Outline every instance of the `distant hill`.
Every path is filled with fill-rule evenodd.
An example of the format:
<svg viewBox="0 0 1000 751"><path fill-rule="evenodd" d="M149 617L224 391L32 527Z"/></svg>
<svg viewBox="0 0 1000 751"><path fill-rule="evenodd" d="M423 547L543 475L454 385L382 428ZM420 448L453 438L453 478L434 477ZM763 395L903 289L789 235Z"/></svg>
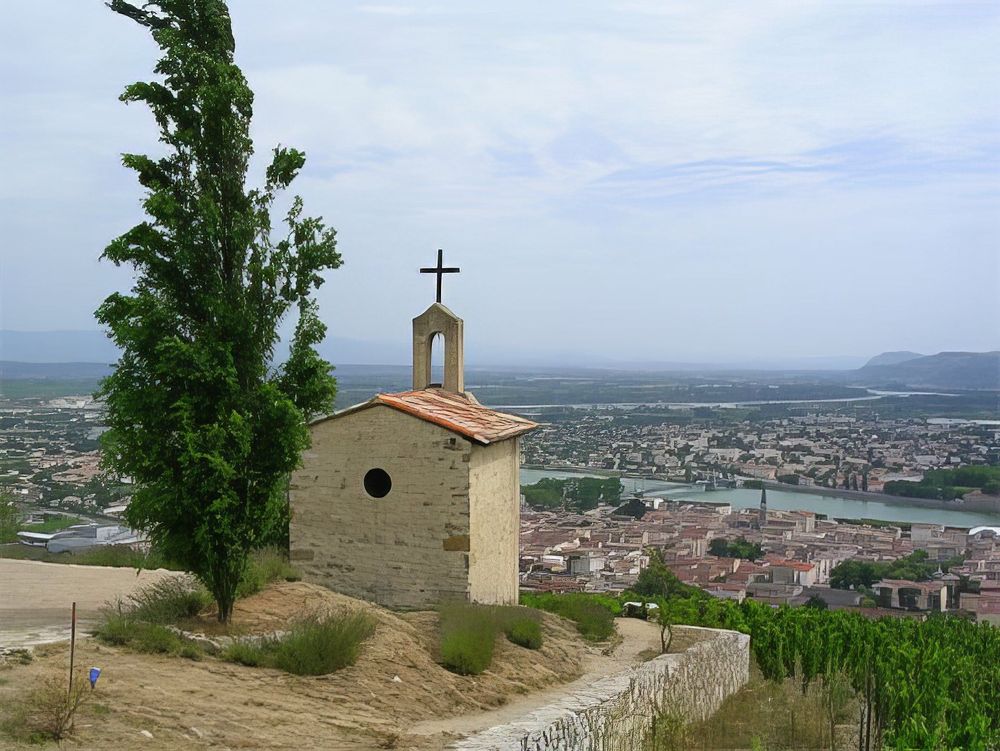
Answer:
<svg viewBox="0 0 1000 751"><path fill-rule="evenodd" d="M34 379L56 380L97 379L105 377L112 372L111 366L98 363L86 362L40 363L12 362L0 360L0 381L7 380Z"/></svg>
<svg viewBox="0 0 1000 751"><path fill-rule="evenodd" d="M869 364L855 372L851 380L867 385L900 384L916 388L972 390L1000 390L1000 351L986 352L943 352L928 356L921 356L892 364Z"/></svg>
<svg viewBox="0 0 1000 751"><path fill-rule="evenodd" d="M917 352L906 351L896 351L892 352L885 352L870 359L863 367L865 368L875 366L886 366L893 365L923 357L925 356Z"/></svg>
<svg viewBox="0 0 1000 751"><path fill-rule="evenodd" d="M27 363L98 363L109 364L118 360L118 351L114 344L106 335L99 331L47 331L33 332L0 330L0 361Z"/></svg>

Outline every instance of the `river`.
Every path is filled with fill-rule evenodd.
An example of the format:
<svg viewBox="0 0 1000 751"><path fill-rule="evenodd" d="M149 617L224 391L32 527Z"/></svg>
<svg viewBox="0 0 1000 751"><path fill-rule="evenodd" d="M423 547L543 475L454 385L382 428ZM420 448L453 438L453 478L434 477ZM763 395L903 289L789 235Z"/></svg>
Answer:
<svg viewBox="0 0 1000 751"><path fill-rule="evenodd" d="M821 496L793 491L767 489L768 509L810 511L824 514L832 518L863 518L894 522L943 524L950 526L969 528L981 525L1000 525L1000 516L980 512L929 508L900 504L858 500L833 496ZM636 478L622 478L626 494L642 489L648 494L664 496L673 499L727 502L738 508L755 508L759 506L760 491L752 489L723 489L706 492L702 487L656 480L643 480ZM552 470L521 469L521 484L532 484L545 477L562 479L589 475L579 472Z"/></svg>
<svg viewBox="0 0 1000 751"><path fill-rule="evenodd" d="M887 397L932 396L955 397L956 394L936 392L912 391L889 391L866 389L866 395L849 397L805 399L748 400L740 401L692 402L629 402L583 403L534 404L502 405L498 408L506 410L548 409L560 407L578 409L606 409L610 408L631 409L643 407L664 408L676 410L698 408L732 409L747 406L782 405L799 405L877 401Z"/></svg>

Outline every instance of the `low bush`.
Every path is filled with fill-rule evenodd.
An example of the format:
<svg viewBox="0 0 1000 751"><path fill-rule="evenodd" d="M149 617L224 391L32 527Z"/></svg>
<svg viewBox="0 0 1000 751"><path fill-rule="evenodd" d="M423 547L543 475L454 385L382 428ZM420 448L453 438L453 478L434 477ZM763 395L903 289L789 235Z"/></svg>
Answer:
<svg viewBox="0 0 1000 751"><path fill-rule="evenodd" d="M211 604L212 598L204 588L187 576L162 579L141 589L130 596L126 604L129 616L134 620L157 624L171 624L184 619L194 617Z"/></svg>
<svg viewBox="0 0 1000 751"><path fill-rule="evenodd" d="M52 675L42 679L41 683L20 697L18 703L6 712L0 727L4 735L15 741L36 744L51 741L61 742L72 733L77 712L93 697L86 676L82 673L75 676L72 689L68 689L65 675Z"/></svg>
<svg viewBox="0 0 1000 751"><path fill-rule="evenodd" d="M518 619L508 624L505 630L506 637L513 643L529 649L539 649L542 644L542 636L541 625L539 621L529 617Z"/></svg>
<svg viewBox="0 0 1000 751"><path fill-rule="evenodd" d="M105 644L128 647L140 652L179 655L195 659L200 659L201 650L167 626L195 616L212 602L208 593L190 577L171 577L146 586L128 597L106 606L102 612L102 619L94 631L94 635Z"/></svg>
<svg viewBox="0 0 1000 751"><path fill-rule="evenodd" d="M221 659L250 667L261 667L266 665L268 652L259 641L244 640L236 640L221 652Z"/></svg>
<svg viewBox="0 0 1000 751"><path fill-rule="evenodd" d="M298 623L287 636L280 641L274 654L274 667L298 675L325 675L355 663L360 652L361 643L374 634L376 623L374 618L361 612L342 616L308 620Z"/></svg>
<svg viewBox="0 0 1000 751"><path fill-rule="evenodd" d="M439 615L441 661L446 668L461 675L476 675L486 670L491 664L498 627L495 615L487 608L462 603L442 606Z"/></svg>
<svg viewBox="0 0 1000 751"><path fill-rule="evenodd" d="M360 652L361 644L374 633L376 622L374 618L364 613L351 613L342 615L310 618L295 623L288 633L280 637L251 640L247 639L234 642L222 654L223 659L252 667L271 667L298 675L325 675L355 663Z"/></svg>
<svg viewBox="0 0 1000 751"><path fill-rule="evenodd" d="M611 637L614 633L614 616L622 608L616 599L604 596L578 593L566 594L544 594L526 593L521 596L521 604L555 613L575 622L579 633L589 640L602 641Z"/></svg>
<svg viewBox="0 0 1000 751"><path fill-rule="evenodd" d="M468 603L453 603L441 607L439 613L440 648L442 664L451 671L464 675L473 675L481 673L491 664L497 635L502 632L512 643L535 650L541 647L542 637L539 613L526 607L508 606L487 606Z"/></svg>
<svg viewBox="0 0 1000 751"><path fill-rule="evenodd" d="M128 643L131 648L141 652L153 654L172 654L179 655L183 652L190 654L189 648L195 648L177 633L162 625L138 622L133 624L132 635Z"/></svg>
<svg viewBox="0 0 1000 751"><path fill-rule="evenodd" d="M107 605L102 612L102 620L92 633L95 637L106 644L113 646L123 646L128 644L132 637L135 623L130 617L122 611L121 601L113 607Z"/></svg>
<svg viewBox="0 0 1000 751"><path fill-rule="evenodd" d="M177 633L163 625L138 621L126 615L118 613L107 613L104 619L94 631L94 635L103 643L114 646L126 646L138 652L157 654L172 654L191 657L193 650L198 652L200 658L200 650Z"/></svg>
<svg viewBox="0 0 1000 751"><path fill-rule="evenodd" d="M540 614L538 610L521 606L472 606L485 609L492 617L498 629L504 633L508 640L520 646L532 649L540 649L542 642L542 635Z"/></svg>
<svg viewBox="0 0 1000 751"><path fill-rule="evenodd" d="M237 597L242 598L250 596L261 591L271 582L282 580L287 581L297 581L301 579L301 573L293 566L289 562L285 552L277 548L268 547L252 551L248 558L245 570L237 589Z"/></svg>

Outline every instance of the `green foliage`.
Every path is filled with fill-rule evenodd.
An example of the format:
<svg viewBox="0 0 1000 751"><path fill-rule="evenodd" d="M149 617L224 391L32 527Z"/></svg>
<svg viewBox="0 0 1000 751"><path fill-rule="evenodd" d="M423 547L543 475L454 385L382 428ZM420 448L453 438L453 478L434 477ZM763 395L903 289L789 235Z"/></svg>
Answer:
<svg viewBox="0 0 1000 751"><path fill-rule="evenodd" d="M803 605L803 607L821 610L827 610L829 606L825 599L818 595L811 595Z"/></svg>
<svg viewBox="0 0 1000 751"><path fill-rule="evenodd" d="M233 642L221 655L223 659L252 667L270 667L297 675L325 675L354 664L359 656L362 643L373 635L376 627L376 619L365 613L355 612L343 614L306 618L295 623L287 634L277 637L258 639L244 639Z"/></svg>
<svg viewBox="0 0 1000 751"><path fill-rule="evenodd" d="M298 675L325 675L355 663L360 652L361 644L373 635L376 627L375 618L363 613L353 613L347 615L307 620L295 625L290 634L281 639L273 655L273 666L283 671Z"/></svg>
<svg viewBox="0 0 1000 751"><path fill-rule="evenodd" d="M615 509L614 514L620 516L630 516L638 520L643 518L649 509L639 498L632 498L622 505Z"/></svg>
<svg viewBox="0 0 1000 751"><path fill-rule="evenodd" d="M446 668L461 675L478 675L491 665L498 628L496 620L488 608L464 603L455 603L442 606L439 612L440 645L441 661Z"/></svg>
<svg viewBox="0 0 1000 751"><path fill-rule="evenodd" d="M307 417L333 408L336 383L314 347L326 335L313 297L326 271L341 265L333 231L317 218L304 217L302 199L294 198L285 219L288 231L277 240L270 215L275 202L304 166L305 156L295 149L275 148L262 187L248 191L245 178L253 148L250 136L253 95L232 56L235 48L229 13L224 0L168 0L137 6L122 0L110 0L111 9L147 28L162 52L154 81L128 85L121 100L146 104L153 113L166 154L159 158L127 153L122 160L147 191L143 206L148 218L109 244L102 257L132 270L136 280L130 294L112 293L95 314L123 353L113 374L103 381L99 394L105 401L108 430L102 437L104 466L135 479L135 491L125 516L130 526L147 531L162 553L196 575L217 600L220 621L228 621L250 549L284 537L286 482L308 440ZM280 365L273 361L280 323L293 311L298 315L287 361Z"/></svg>
<svg viewBox="0 0 1000 751"><path fill-rule="evenodd" d="M909 497L945 500L960 498L975 489L979 489L988 494L1000 494L1000 467L992 466L968 466L952 469L940 469L927 471L920 482L900 481L885 482L884 491L888 494Z"/></svg>
<svg viewBox="0 0 1000 751"><path fill-rule="evenodd" d="M895 618L870 619L854 612L782 607L775 609L748 599L739 605L732 601L701 603L688 599L667 600L671 622L739 630L750 634L752 653L765 678L776 682L798 676L804 690L817 678L832 679L842 673L863 699L862 723L879 746L895 749L930 748L992 748L1000 744L1000 715L992 709L1000 705L1000 628L947 616L922 620Z"/></svg>
<svg viewBox="0 0 1000 751"><path fill-rule="evenodd" d="M72 688L68 687L66 676L58 674L47 676L22 696L12 712L6 712L0 727L4 735L21 743L41 744L54 740L58 745L73 733L77 712L92 700L93 695L83 671L75 675Z"/></svg>
<svg viewBox="0 0 1000 751"><path fill-rule="evenodd" d="M129 597L125 609L131 619L156 624L172 624L182 620L196 616L209 605L211 599L206 591L186 577L175 576L162 579L139 590Z"/></svg>
<svg viewBox="0 0 1000 751"><path fill-rule="evenodd" d="M563 594L541 593L522 593L521 598L522 605L554 613L575 622L579 632L584 638L594 641L602 641L611 637L614 632L614 616L621 613L621 605L615 598L577 593Z"/></svg>
<svg viewBox="0 0 1000 751"><path fill-rule="evenodd" d="M222 659L249 667L262 667L268 664L269 652L263 648L258 642L244 639L232 642L220 655Z"/></svg>
<svg viewBox="0 0 1000 751"><path fill-rule="evenodd" d="M751 561L761 558L763 554L762 546L757 543L752 543L741 537L735 540L727 540L723 538L714 538L709 545L709 553L719 557L738 558Z"/></svg>
<svg viewBox="0 0 1000 751"><path fill-rule="evenodd" d="M110 612L105 614L104 618L93 634L103 643L113 646L124 646L138 652L154 654L169 654L178 655L190 645L181 636L164 625L139 621L126 614Z"/></svg>
<svg viewBox="0 0 1000 751"><path fill-rule="evenodd" d="M927 551L917 550L911 554L890 562L874 562L851 560L841 562L831 570L830 586L837 589L870 588L881 579L897 579L913 581L929 581L940 566L947 572L947 565L959 565L962 559L954 559L940 564L929 561Z"/></svg>
<svg viewBox="0 0 1000 751"><path fill-rule="evenodd" d="M544 478L532 485L523 485L521 490L527 504L533 508L541 510L561 508L565 502L566 508L575 511L586 511L596 508L600 503L615 504L620 501L622 486L621 481L616 477L609 478L585 477L565 479Z"/></svg>
<svg viewBox="0 0 1000 751"><path fill-rule="evenodd" d="M521 616L509 620L504 627L504 633L510 642L529 649L539 649L543 642L541 623L537 617L527 616Z"/></svg>
<svg viewBox="0 0 1000 751"><path fill-rule="evenodd" d="M439 608L439 627L441 662L448 669L462 675L479 674L488 668L492 660L496 637L501 632L513 643L529 649L539 649L543 642L540 613L532 608L515 606L490 606L471 603L448 603Z"/></svg>
<svg viewBox="0 0 1000 751"><path fill-rule="evenodd" d="M791 679L780 682L762 680L759 672L751 667L751 681L739 691L729 696L712 716L700 722L684 723L668 713L655 718L648 742L643 748L653 751L684 751L724 749L748 749L752 751L775 751L789 749L848 749L856 747L857 735L848 725L857 713L853 693L842 691L838 681L822 685L811 685L804 693L799 682Z"/></svg>
<svg viewBox="0 0 1000 751"><path fill-rule="evenodd" d="M650 598L661 597L682 597L697 596L703 593L698 588L683 584L673 572L667 567L659 550L653 549L649 550L650 559L649 565L640 572L633 590L639 595Z"/></svg>
<svg viewBox="0 0 1000 751"><path fill-rule="evenodd" d="M282 550L271 547L252 551L248 557L246 566L237 591L237 598L247 597L261 591L269 584L275 581L297 581L301 579L301 573L289 563L287 554Z"/></svg>
<svg viewBox="0 0 1000 751"><path fill-rule="evenodd" d="M168 626L196 616L211 603L211 598L201 586L186 577L172 577L160 580L137 591L124 600L119 600L103 609L101 621L94 631L94 635L101 641L109 645L124 646L139 652L177 655L192 657L201 651Z"/></svg>

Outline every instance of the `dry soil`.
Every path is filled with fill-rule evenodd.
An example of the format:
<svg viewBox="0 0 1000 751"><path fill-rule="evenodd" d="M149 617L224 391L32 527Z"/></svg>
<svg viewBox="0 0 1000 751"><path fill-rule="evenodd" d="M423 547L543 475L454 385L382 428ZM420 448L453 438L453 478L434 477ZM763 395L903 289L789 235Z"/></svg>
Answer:
<svg viewBox="0 0 1000 751"><path fill-rule="evenodd" d="M81 713L75 736L66 747L85 749L332 749L442 749L451 739L513 718L572 689L572 680L587 682L642 659L660 643L657 628L631 619L618 623L624 637L610 655L580 639L571 623L546 613L544 620L544 645L539 651L526 650L499 638L492 668L479 676L459 677L436 663L436 614L430 612L396 613L304 583L282 583L237 604L233 629L241 633L261 633L285 628L294 618L321 611L366 610L375 616L379 625L354 666L323 677L297 677L274 670L244 667L208 657L200 661L138 654L85 639L77 646L77 666L100 666L103 672L90 705ZM135 571L28 563L37 586L21 585L13 599L5 583L0 619L10 612L32 611L35 603L50 605L69 595L98 607L102 585L109 598L126 592ZM0 667L0 701L9 708L48 675L66 674L69 646L59 642L39 648L33 663Z"/></svg>

